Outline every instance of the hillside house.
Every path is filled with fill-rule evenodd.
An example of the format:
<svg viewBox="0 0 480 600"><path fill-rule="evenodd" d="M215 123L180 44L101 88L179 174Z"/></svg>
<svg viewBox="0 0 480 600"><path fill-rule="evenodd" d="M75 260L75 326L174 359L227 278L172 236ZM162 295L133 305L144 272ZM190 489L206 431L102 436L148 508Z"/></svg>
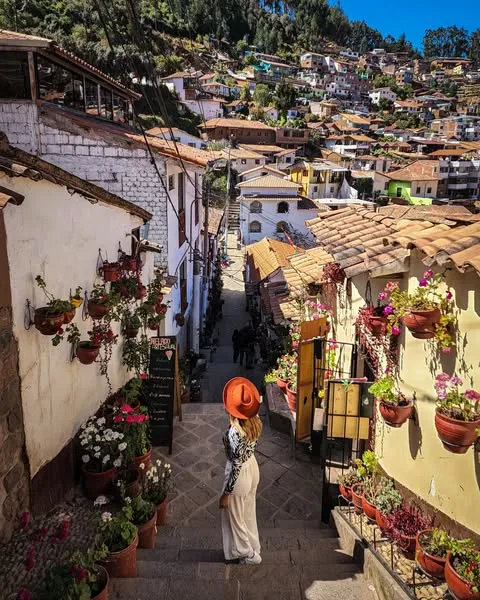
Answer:
<svg viewBox="0 0 480 600"><path fill-rule="evenodd" d="M349 173L348 169L335 163L317 159L313 162L305 161L296 162L290 169L290 176L292 181L301 184L301 194L311 199L334 198L338 198L341 187L345 177Z"/></svg>
<svg viewBox="0 0 480 600"><path fill-rule="evenodd" d="M438 187L440 179L439 172L439 160L418 160L401 169L388 173L390 180L388 190L388 196L394 198L402 198L410 204L422 203L431 204L433 199L438 197Z"/></svg>
<svg viewBox="0 0 480 600"><path fill-rule="evenodd" d="M241 119L219 118L207 120L203 127L204 136L209 140L232 140L238 143L255 144L275 144L275 129L261 122Z"/></svg>
<svg viewBox="0 0 480 600"><path fill-rule="evenodd" d="M388 87L376 89L371 91L368 95L370 99L373 104L378 105L381 99L384 99L388 101L395 102L398 96Z"/></svg>
<svg viewBox="0 0 480 600"><path fill-rule="evenodd" d="M146 132L147 134L165 140L171 140L190 147L200 149L205 149L206 145L205 141L198 137L175 127L154 127Z"/></svg>
<svg viewBox="0 0 480 600"><path fill-rule="evenodd" d="M349 135L333 135L328 137L325 141L325 145L328 150L333 151L339 154L354 157L369 153L375 144L375 140L367 136L360 134L353 134Z"/></svg>

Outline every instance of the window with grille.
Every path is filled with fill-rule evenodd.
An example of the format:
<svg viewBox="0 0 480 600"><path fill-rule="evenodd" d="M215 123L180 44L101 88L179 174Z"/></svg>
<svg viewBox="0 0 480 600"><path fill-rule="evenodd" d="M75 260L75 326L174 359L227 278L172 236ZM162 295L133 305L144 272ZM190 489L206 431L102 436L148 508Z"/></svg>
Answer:
<svg viewBox="0 0 480 600"><path fill-rule="evenodd" d="M262 211L262 203L258 201L254 201L250 203L250 213L261 213Z"/></svg>
<svg viewBox="0 0 480 600"><path fill-rule="evenodd" d="M277 206L277 213L282 213L280 214L288 213L289 211L289 206L288 202L279 202Z"/></svg>
<svg viewBox="0 0 480 600"><path fill-rule="evenodd" d="M250 224L249 228L249 232L252 233L261 233L262 228L261 227L261 223L257 221L252 221Z"/></svg>

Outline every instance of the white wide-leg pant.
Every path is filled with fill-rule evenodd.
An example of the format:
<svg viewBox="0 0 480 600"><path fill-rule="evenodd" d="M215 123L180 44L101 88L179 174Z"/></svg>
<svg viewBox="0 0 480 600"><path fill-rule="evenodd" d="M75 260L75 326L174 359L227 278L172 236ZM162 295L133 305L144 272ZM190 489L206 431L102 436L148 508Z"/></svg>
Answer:
<svg viewBox="0 0 480 600"><path fill-rule="evenodd" d="M226 561L251 556L253 551L260 553L260 544L256 516L256 493L259 480L259 466L253 454L242 466L232 494L228 508L221 511L222 521L223 549ZM229 476L232 465L227 460L225 471L225 478Z"/></svg>

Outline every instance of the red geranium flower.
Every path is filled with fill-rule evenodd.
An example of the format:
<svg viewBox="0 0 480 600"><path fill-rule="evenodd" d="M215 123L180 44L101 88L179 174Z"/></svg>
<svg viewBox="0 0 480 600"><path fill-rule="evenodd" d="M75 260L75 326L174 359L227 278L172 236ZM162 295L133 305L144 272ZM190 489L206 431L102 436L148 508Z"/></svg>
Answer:
<svg viewBox="0 0 480 600"><path fill-rule="evenodd" d="M136 418L135 415L128 415L126 418L126 423L128 424L132 424L136 422Z"/></svg>
<svg viewBox="0 0 480 600"><path fill-rule="evenodd" d="M124 403L126 404L122 405L120 409L122 413L127 414L131 413L133 412L133 408L128 404Z"/></svg>
<svg viewBox="0 0 480 600"><path fill-rule="evenodd" d="M122 415L116 415L118 416L114 417L114 421L115 423L119 423L123 421L123 419Z"/></svg>
<svg viewBox="0 0 480 600"><path fill-rule="evenodd" d="M139 378L143 380L146 379L147 379L147 374L145 373L141 373L139 376Z"/></svg>

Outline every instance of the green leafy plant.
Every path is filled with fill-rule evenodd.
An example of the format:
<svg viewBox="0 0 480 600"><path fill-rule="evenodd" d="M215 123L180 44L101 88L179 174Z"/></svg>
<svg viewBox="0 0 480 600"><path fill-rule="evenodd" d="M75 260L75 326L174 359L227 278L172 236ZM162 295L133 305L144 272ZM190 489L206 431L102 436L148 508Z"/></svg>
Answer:
<svg viewBox="0 0 480 600"><path fill-rule="evenodd" d="M369 391L376 399L390 405L399 406L409 404L406 398L398 389L394 377L390 375L386 375L378 380L370 386Z"/></svg>
<svg viewBox="0 0 480 600"><path fill-rule="evenodd" d="M109 512L102 513L100 521L100 533L103 544L107 547L109 552L118 552L128 547L133 541L137 534L137 529L135 525L132 521L133 514L130 506L123 506L121 511L114 516Z"/></svg>
<svg viewBox="0 0 480 600"><path fill-rule="evenodd" d="M150 501L145 499L140 495L130 501L130 505L132 512L132 521L136 526L142 525L152 519L155 513L156 509L154 504Z"/></svg>
<svg viewBox="0 0 480 600"><path fill-rule="evenodd" d="M480 592L480 552L477 550L460 549L452 552L453 566L458 575L467 581L470 585L474 593Z"/></svg>
<svg viewBox="0 0 480 600"><path fill-rule="evenodd" d="M433 556L445 558L449 552L456 556L462 556L470 552L475 550L475 543L470 539L459 540L452 537L443 530L439 528L434 528L433 530L424 532L420 538L420 542L424 551Z"/></svg>
<svg viewBox="0 0 480 600"><path fill-rule="evenodd" d="M339 484L350 488L357 483L361 483L361 477L357 469L351 469L341 476L338 479Z"/></svg>
<svg viewBox="0 0 480 600"><path fill-rule="evenodd" d="M47 299L47 313L51 315L58 315L66 313L71 312L74 308L69 301L57 299L56 297L47 290L45 280L39 275L35 276L35 280L38 286L44 293Z"/></svg>
<svg viewBox="0 0 480 600"><path fill-rule="evenodd" d="M90 293L90 300L96 304L104 305L112 307L117 305L120 299L119 295L115 291L107 292L106 288L104 284L95 284L93 288Z"/></svg>
<svg viewBox="0 0 480 600"><path fill-rule="evenodd" d="M395 489L393 480L383 477L380 481L378 492L375 498L375 505L379 512L387 516L402 505L402 497L399 492Z"/></svg>
<svg viewBox="0 0 480 600"><path fill-rule="evenodd" d="M118 414L114 416L114 427L116 431L123 435L127 446L124 451L127 459L143 456L150 450L151 446L149 431L149 416L146 407L141 407L135 411L129 404L125 404L120 407Z"/></svg>
<svg viewBox="0 0 480 600"><path fill-rule="evenodd" d="M166 498L171 486L171 479L172 473L170 463L163 463L158 459L155 464L148 470L144 474L142 481L143 497L147 500L151 502L156 506L160 505Z"/></svg>
<svg viewBox="0 0 480 600"><path fill-rule="evenodd" d="M80 333L78 328L76 324L70 322L65 328L61 328L55 335L52 339L52 345L55 346L59 345L63 340L65 335L67 335L67 341L72 344L77 344L80 340Z"/></svg>
<svg viewBox="0 0 480 600"><path fill-rule="evenodd" d="M272 369L264 376L264 380L265 384L276 383L278 375L278 373L276 369Z"/></svg>
<svg viewBox="0 0 480 600"><path fill-rule="evenodd" d="M363 454L361 459L356 459L357 470L361 480L365 497L372 502L374 501L378 492L380 481L380 470L377 457L373 451L367 449Z"/></svg>
<svg viewBox="0 0 480 600"><path fill-rule="evenodd" d="M122 359L123 363L129 370L133 370L138 375L147 371L150 353L150 343L147 335L142 334L139 338L130 338L125 340L122 349Z"/></svg>

